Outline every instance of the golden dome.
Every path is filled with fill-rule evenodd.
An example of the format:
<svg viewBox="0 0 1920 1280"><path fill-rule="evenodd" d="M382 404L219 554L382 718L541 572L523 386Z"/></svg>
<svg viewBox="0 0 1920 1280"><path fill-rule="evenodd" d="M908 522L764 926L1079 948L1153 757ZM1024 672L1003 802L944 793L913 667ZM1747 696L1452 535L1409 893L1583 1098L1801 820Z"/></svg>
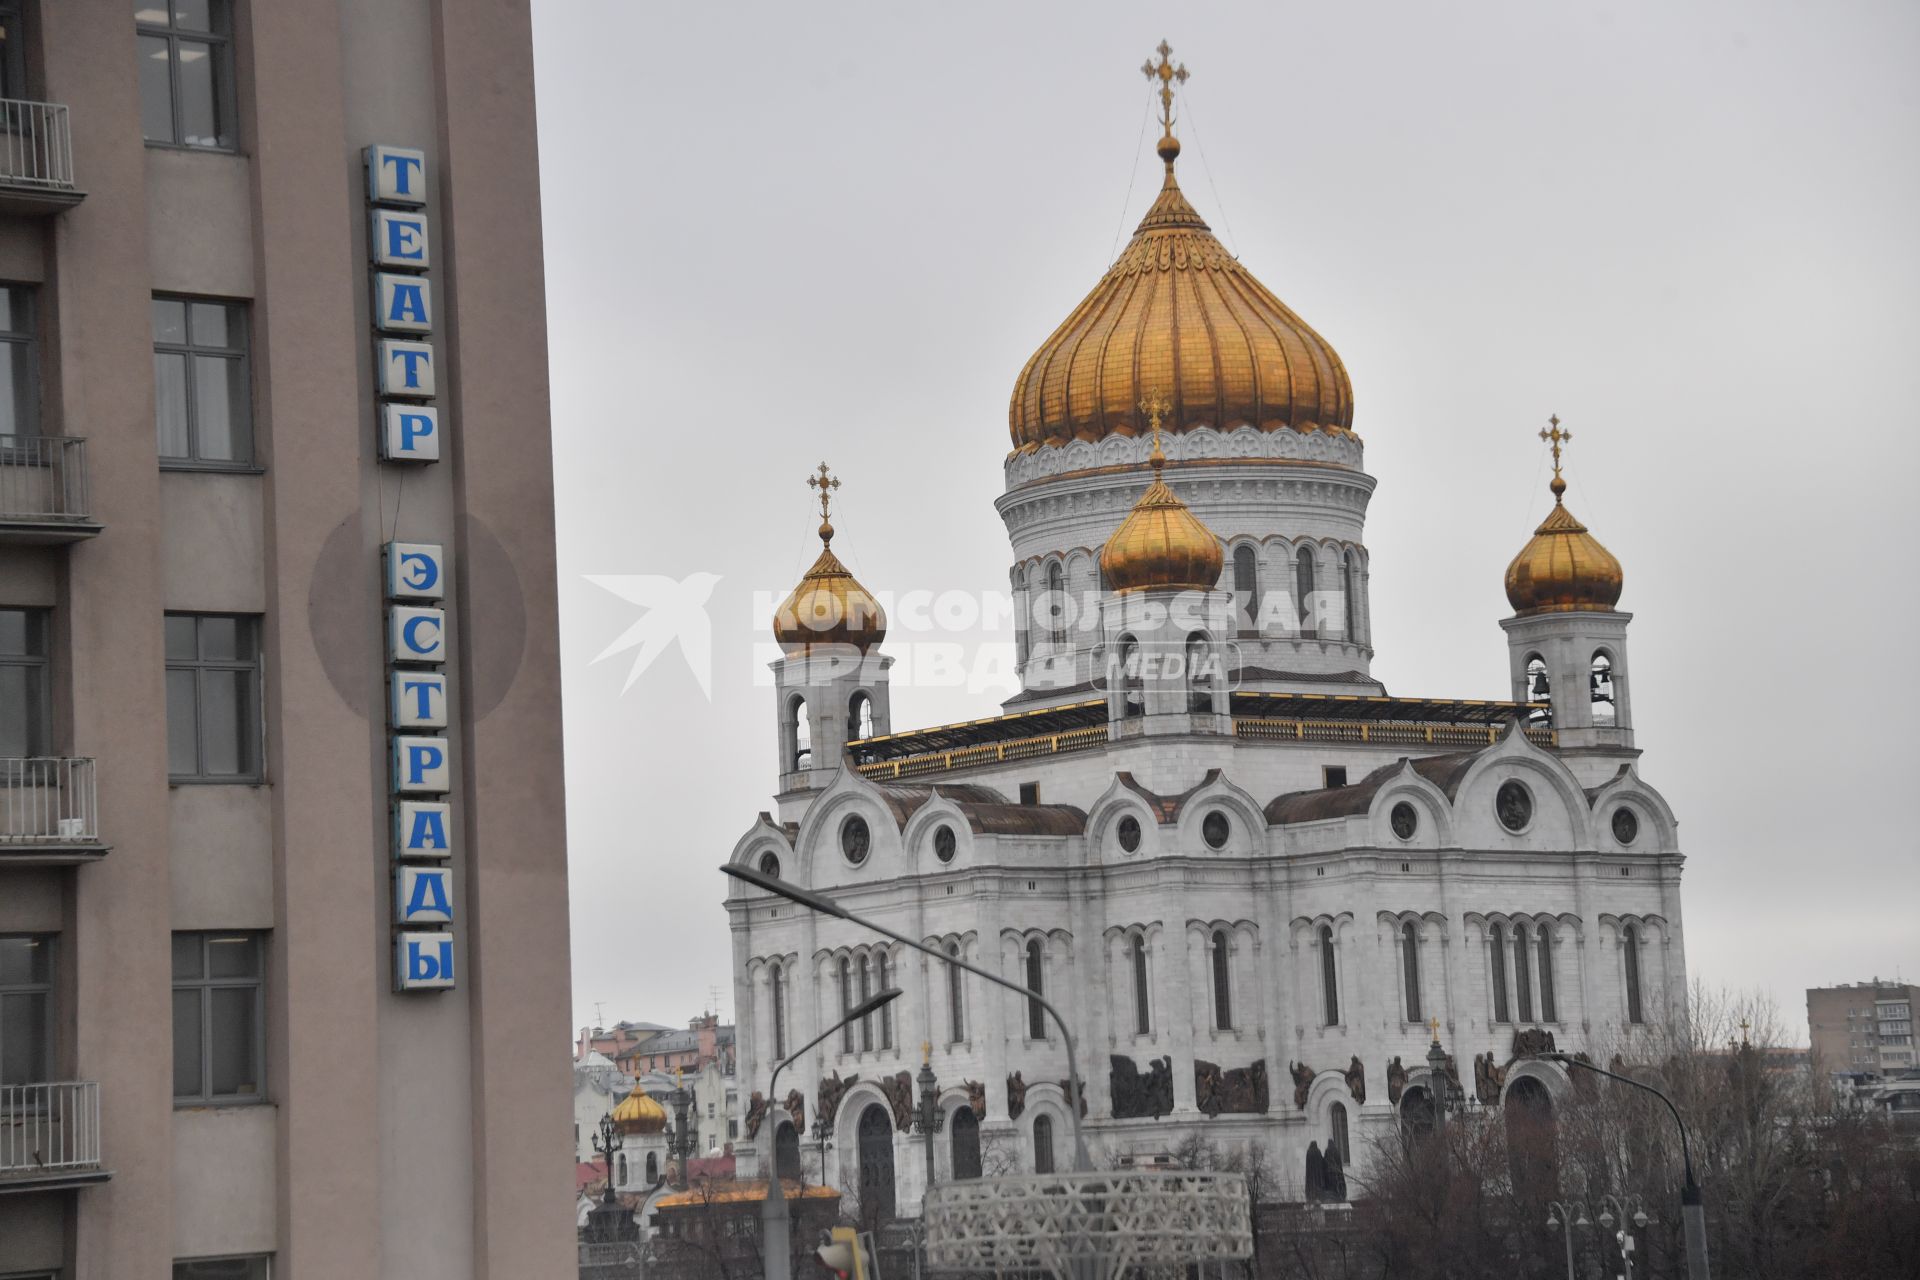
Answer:
<svg viewBox="0 0 1920 1280"><path fill-rule="evenodd" d="M1154 473L1153 481L1100 552L1099 566L1107 587L1118 594L1152 588L1211 590L1217 585L1225 562L1221 543L1161 479L1165 460L1158 439L1158 404L1145 404L1154 424L1155 438L1151 461Z"/></svg>
<svg viewBox="0 0 1920 1280"><path fill-rule="evenodd" d="M880 606L831 551L830 543L835 531L828 518L832 491L841 485L823 462L806 483L819 491L822 521L818 531L823 545L821 554L775 613L774 634L789 656L809 652L813 646L852 645L864 654L882 641L886 633L886 618Z"/></svg>
<svg viewBox="0 0 1920 1280"><path fill-rule="evenodd" d="M1566 484L1559 474L1556 448L1556 472L1550 487L1555 497L1555 506L1506 570L1505 591L1517 615L1577 611L1612 611L1623 590L1622 565L1561 502Z"/></svg>
<svg viewBox="0 0 1920 1280"><path fill-rule="evenodd" d="M1350 431L1354 400L1347 371L1331 346L1255 278L1221 245L1181 192L1173 173L1180 142L1169 133L1158 144L1166 168L1162 190L1127 246L1099 283L1028 361L1010 397L1010 433L1016 450L1143 432L1147 427L1135 408L1153 386L1166 389L1174 404L1167 428L1176 432L1204 425L1226 432L1248 424L1263 430Z"/></svg>
<svg viewBox="0 0 1920 1280"><path fill-rule="evenodd" d="M624 1135L645 1135L658 1134L666 1128L668 1120L667 1114L661 1104L643 1092L642 1088L636 1083L634 1090L613 1109L612 1118L618 1131Z"/></svg>

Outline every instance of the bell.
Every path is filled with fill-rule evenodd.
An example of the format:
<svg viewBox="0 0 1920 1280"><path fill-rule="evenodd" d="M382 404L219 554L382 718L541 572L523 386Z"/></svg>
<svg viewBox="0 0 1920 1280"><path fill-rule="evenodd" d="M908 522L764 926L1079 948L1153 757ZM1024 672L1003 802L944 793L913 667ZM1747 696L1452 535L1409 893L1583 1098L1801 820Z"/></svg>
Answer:
<svg viewBox="0 0 1920 1280"><path fill-rule="evenodd" d="M1549 697L1549 684L1545 670L1539 670L1534 673L1531 691L1531 696L1537 699Z"/></svg>

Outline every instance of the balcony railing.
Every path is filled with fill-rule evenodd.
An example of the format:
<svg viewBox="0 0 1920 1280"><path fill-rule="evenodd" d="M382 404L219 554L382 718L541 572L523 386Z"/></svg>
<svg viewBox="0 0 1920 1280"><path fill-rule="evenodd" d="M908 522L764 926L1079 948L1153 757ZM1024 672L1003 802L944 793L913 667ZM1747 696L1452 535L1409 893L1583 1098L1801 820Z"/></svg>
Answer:
<svg viewBox="0 0 1920 1280"><path fill-rule="evenodd" d="M89 758L34 757L26 758L0 758L0 863L32 863L41 865L87 860L105 853L99 837L94 761Z"/></svg>
<svg viewBox="0 0 1920 1280"><path fill-rule="evenodd" d="M1401 746L1487 746L1497 742L1504 731L1504 725L1449 722L1346 721L1241 717L1235 718L1235 734L1241 739L1257 741L1304 741ZM1554 746L1558 740L1552 728L1531 725L1524 730L1528 739L1539 746Z"/></svg>
<svg viewBox="0 0 1920 1280"><path fill-rule="evenodd" d="M90 1081L0 1085L0 1190L10 1182L51 1183L103 1180L105 1175L101 1168L100 1137L101 1129L98 1084Z"/></svg>
<svg viewBox="0 0 1920 1280"><path fill-rule="evenodd" d="M74 180L68 112L66 105L0 98L0 186L33 189L50 193L77 193Z"/></svg>
<svg viewBox="0 0 1920 1280"><path fill-rule="evenodd" d="M0 538L16 542L67 542L96 535L102 527L91 519L84 438L0 435Z"/></svg>

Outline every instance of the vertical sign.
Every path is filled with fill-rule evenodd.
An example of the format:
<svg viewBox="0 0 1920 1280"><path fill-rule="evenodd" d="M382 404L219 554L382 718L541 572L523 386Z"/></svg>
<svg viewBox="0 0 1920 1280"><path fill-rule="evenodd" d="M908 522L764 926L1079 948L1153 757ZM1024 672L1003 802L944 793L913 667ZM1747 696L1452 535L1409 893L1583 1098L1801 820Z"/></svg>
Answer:
<svg viewBox="0 0 1920 1280"><path fill-rule="evenodd" d="M431 464L443 457L443 426L436 406L436 350L430 338L434 328L434 304L430 277L431 249L426 203L426 168L424 151L375 144L365 150L375 354L375 383L380 400L378 429L380 460L395 464Z"/></svg>

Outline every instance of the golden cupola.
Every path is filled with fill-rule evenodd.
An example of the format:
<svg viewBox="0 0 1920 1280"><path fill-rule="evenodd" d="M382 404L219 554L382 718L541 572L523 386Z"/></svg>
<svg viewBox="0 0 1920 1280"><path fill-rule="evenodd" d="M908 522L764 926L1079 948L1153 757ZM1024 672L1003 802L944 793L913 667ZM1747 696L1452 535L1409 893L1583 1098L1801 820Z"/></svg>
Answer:
<svg viewBox="0 0 1920 1280"><path fill-rule="evenodd" d="M637 1082L635 1088L613 1109L612 1116L617 1131L624 1135L651 1135L660 1133L667 1127L668 1117L662 1105L644 1092Z"/></svg>
<svg viewBox="0 0 1920 1280"><path fill-rule="evenodd" d="M817 646L851 646L864 654L880 643L886 635L887 619L875 598L858 582L830 548L835 531L829 519L831 491L841 486L823 462L807 483L818 489L822 520L818 531L823 550L774 615L774 635L789 656L805 654Z"/></svg>
<svg viewBox="0 0 1920 1280"><path fill-rule="evenodd" d="M1148 428L1136 408L1157 386L1172 398L1168 429L1179 432L1205 425L1224 432L1250 425L1262 430L1349 432L1354 412L1349 375L1332 347L1239 263L1213 235L1178 187L1173 167L1181 146L1172 133L1172 84L1187 79L1185 68L1167 61L1171 51L1163 40L1158 61L1142 68L1161 87L1163 134L1157 149L1166 166L1162 189L1126 247L1092 291L1030 358L1015 384L1010 406L1010 432L1015 450L1142 434Z"/></svg>
<svg viewBox="0 0 1920 1280"><path fill-rule="evenodd" d="M1171 489L1161 476L1166 462L1159 439L1161 416L1169 406L1156 396L1140 405L1153 433L1152 482L1100 552L1099 565L1107 589L1119 594L1149 589L1212 590L1218 584L1225 560L1220 541Z"/></svg>
<svg viewBox="0 0 1920 1280"><path fill-rule="evenodd" d="M1567 487L1561 473L1561 446L1572 434L1560 429L1558 417L1550 418L1550 429L1540 432L1552 445L1554 474L1550 487L1556 501L1553 508L1506 570L1505 591L1517 615L1581 611L1612 612L1623 590L1622 565L1565 506L1562 498Z"/></svg>

